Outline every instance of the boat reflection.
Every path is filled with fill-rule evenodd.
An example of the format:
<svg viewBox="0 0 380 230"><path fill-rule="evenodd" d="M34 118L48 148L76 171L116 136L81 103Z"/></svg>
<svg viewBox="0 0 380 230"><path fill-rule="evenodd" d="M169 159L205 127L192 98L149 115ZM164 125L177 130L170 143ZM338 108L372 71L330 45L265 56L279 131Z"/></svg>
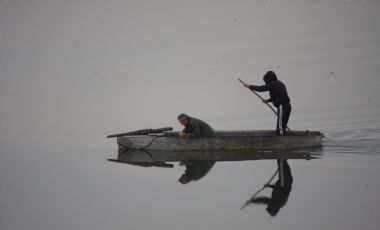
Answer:
<svg viewBox="0 0 380 230"><path fill-rule="evenodd" d="M282 207L284 207L288 200L290 193L292 189L293 178L290 167L286 159L277 159L277 164L278 168L275 173L267 183L249 199L247 200L245 204L241 209L243 209L251 204L265 205L267 206L266 210L271 216L275 216L279 211ZM272 189L271 196L258 196L266 187ZM276 177L274 176L278 175L278 180L273 184L270 182Z"/></svg>
<svg viewBox="0 0 380 230"><path fill-rule="evenodd" d="M182 184L186 184L204 178L218 161L238 161L261 160L275 160L277 163L277 170L267 183L249 199L245 203L242 208L243 209L252 204L261 205L266 205L266 210L271 216L275 216L279 211L286 204L292 188L293 178L288 160L293 159L303 159L308 160L320 158L322 155L322 148L300 149L290 151L240 151L233 150L227 151L160 151L134 150L136 149L119 151L117 159L109 159L109 161L116 162L145 167L159 167L172 168L175 166L171 163L178 162L180 166L185 166L184 173L179 177L178 181ZM272 189L271 196L258 196L266 189ZM271 183L277 175L277 181L271 185Z"/></svg>
<svg viewBox="0 0 380 230"><path fill-rule="evenodd" d="M259 160L282 159L305 159L307 160L320 157L322 155L321 148L309 148L305 149L299 149L291 151L288 150L284 151L270 151L266 150L262 151L246 150L234 150L212 151L175 151L147 150L144 149L140 150L135 149L121 150L118 153L117 159L109 159L110 161L123 163L147 167L153 166L160 167L172 167L167 162L184 162L225 161L240 161Z"/></svg>

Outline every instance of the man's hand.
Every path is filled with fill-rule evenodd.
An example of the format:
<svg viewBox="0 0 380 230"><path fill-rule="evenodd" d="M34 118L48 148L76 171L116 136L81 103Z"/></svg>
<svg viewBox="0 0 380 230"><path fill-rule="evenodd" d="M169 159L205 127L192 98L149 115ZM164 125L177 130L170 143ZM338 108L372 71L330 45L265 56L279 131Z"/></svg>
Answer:
<svg viewBox="0 0 380 230"><path fill-rule="evenodd" d="M268 101L271 99L263 99L262 102L266 104L270 102Z"/></svg>
<svg viewBox="0 0 380 230"><path fill-rule="evenodd" d="M245 82L242 83L244 87L249 88L250 86L251 85Z"/></svg>
<svg viewBox="0 0 380 230"><path fill-rule="evenodd" d="M179 133L178 131L178 136L181 138L183 138L187 135L182 131L180 131Z"/></svg>

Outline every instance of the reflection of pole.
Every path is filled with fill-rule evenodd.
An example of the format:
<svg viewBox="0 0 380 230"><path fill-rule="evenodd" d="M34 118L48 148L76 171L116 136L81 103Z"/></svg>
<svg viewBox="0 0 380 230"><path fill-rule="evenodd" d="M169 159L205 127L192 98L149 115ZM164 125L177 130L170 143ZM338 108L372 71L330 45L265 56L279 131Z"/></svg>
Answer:
<svg viewBox="0 0 380 230"><path fill-rule="evenodd" d="M248 206L251 202L250 201L256 197L259 193L265 189L267 185L269 185L274 178L277 174L280 171L277 169L274 174L266 184L264 184L264 186L259 190L248 200L246 202L241 208L241 210Z"/></svg>

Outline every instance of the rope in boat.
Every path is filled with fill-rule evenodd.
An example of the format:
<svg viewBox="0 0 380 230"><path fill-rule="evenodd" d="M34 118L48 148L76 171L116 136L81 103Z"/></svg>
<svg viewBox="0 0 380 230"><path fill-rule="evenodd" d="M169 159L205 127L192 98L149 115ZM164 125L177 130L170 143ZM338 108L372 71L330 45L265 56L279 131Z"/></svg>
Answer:
<svg viewBox="0 0 380 230"><path fill-rule="evenodd" d="M117 137L117 141L118 145L122 147L127 150L128 148L128 147L124 145L119 142L119 137Z"/></svg>
<svg viewBox="0 0 380 230"><path fill-rule="evenodd" d="M156 139L160 137L161 136L157 136L153 138L146 146L139 148L136 149L140 150L144 150L150 146ZM120 142L118 137L117 140L118 145L119 145L125 149L129 149L130 148L126 146L121 143Z"/></svg>
<svg viewBox="0 0 380 230"><path fill-rule="evenodd" d="M145 146L141 148L138 148L138 150L141 150L145 152L148 156L152 158L153 161L158 162L164 164L167 162L157 160L148 150L145 149L150 146L159 136L157 136L155 137ZM128 152L129 147L128 149L128 147L124 145L119 142L119 138L117 138L117 143L126 150L123 151Z"/></svg>
<svg viewBox="0 0 380 230"><path fill-rule="evenodd" d="M138 149L140 150L144 150L150 146L158 137L159 139L159 136L154 137L146 146L145 146L141 148Z"/></svg>
<svg viewBox="0 0 380 230"><path fill-rule="evenodd" d="M153 161L158 162L164 165L165 165L165 162L161 161L158 160L153 157L152 154L151 154L145 149L148 147L160 136L157 136L155 137L145 146L141 148L138 148L138 150L140 150L144 151L147 155L153 159ZM127 152L129 148L121 143L120 144L119 138L117 138L117 142L119 146L123 147L126 150L123 150Z"/></svg>

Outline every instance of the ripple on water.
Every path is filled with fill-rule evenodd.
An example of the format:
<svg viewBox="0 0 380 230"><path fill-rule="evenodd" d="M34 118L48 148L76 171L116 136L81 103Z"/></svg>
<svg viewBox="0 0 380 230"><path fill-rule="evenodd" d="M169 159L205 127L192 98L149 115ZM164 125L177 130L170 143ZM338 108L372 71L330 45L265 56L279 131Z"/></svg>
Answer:
<svg viewBox="0 0 380 230"><path fill-rule="evenodd" d="M380 155L380 128L358 128L356 129L342 130L334 132L329 132L325 134L326 137L324 143L324 151L328 152L339 153L367 154L374 155Z"/></svg>

